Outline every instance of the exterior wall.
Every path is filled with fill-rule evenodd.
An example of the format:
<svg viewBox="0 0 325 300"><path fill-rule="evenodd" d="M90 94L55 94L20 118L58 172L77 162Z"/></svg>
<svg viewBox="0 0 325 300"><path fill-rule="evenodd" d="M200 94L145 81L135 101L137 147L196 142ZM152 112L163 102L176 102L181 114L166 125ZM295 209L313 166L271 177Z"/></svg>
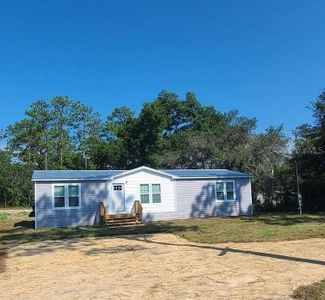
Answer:
<svg viewBox="0 0 325 300"><path fill-rule="evenodd" d="M236 199L233 201L215 201L215 180L184 179L180 180L173 180L167 177L146 171L141 171L136 173L130 174L119 178L111 182L103 181L85 181L77 182L81 184L81 208L53 209L53 193L52 188L53 182L35 182L35 221L37 228L44 227L56 227L96 225L99 223L99 203L103 200L110 213L110 203L112 195L112 184L117 183L124 184L126 204L125 211L130 213L134 200L140 200L140 183L146 184L161 183L161 203L153 203L143 204L144 220L149 221L160 220L194 218L212 216L226 216L253 215L252 206L251 183L249 178L226 178L225 180L235 180L235 191ZM59 181L54 184L61 184ZM69 182L62 182L63 185ZM73 184L78 183L73 180Z"/></svg>
<svg viewBox="0 0 325 300"><path fill-rule="evenodd" d="M253 215L252 206L251 183L249 178L226 178L225 180L235 180L235 189L236 199L233 201L215 201L215 184L216 180L175 180L176 212L170 213L157 213L153 214L144 210L146 220L161 220L176 219L195 218L211 216L228 216L249 215Z"/></svg>
<svg viewBox="0 0 325 300"><path fill-rule="evenodd" d="M35 223L37 228L44 227L60 227L86 225L96 225L99 221L99 215L98 213L99 203L107 198L107 182L103 181L85 181L81 183L81 207L79 208L53 209L53 203L52 182L35 182ZM55 182L55 184L66 184L70 182ZM72 182L70 183L74 184L77 182Z"/></svg>
<svg viewBox="0 0 325 300"><path fill-rule="evenodd" d="M142 204L143 210L149 213L158 213L175 212L176 210L175 196L174 185L174 181L167 177L148 171L140 171L116 179L109 184L109 196L107 204L109 212L111 207L110 208L111 199L114 195L112 186L113 184L122 183L124 184L125 198L125 211L130 212L133 204L135 200L140 200L140 184L160 184L161 190L161 203L146 203Z"/></svg>

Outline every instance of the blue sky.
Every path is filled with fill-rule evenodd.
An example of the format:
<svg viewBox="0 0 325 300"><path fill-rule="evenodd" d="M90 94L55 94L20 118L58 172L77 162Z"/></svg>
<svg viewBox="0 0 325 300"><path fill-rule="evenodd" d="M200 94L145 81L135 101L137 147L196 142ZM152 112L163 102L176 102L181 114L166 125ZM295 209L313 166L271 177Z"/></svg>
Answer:
<svg viewBox="0 0 325 300"><path fill-rule="evenodd" d="M49 99L56 95L65 95L92 106L105 117L117 106L127 105L137 112L144 101L151 100L163 89L175 92L184 97L186 91L193 91L203 104L213 105L223 112L235 108L243 115L257 118L259 131L271 125L284 124L287 133L303 122L311 122L311 113L306 107L325 87L325 1L278 0L274 1L212 1L150 0L116 1L82 0L48 1L40 0L0 1L0 129L23 117L24 111L34 99Z"/></svg>

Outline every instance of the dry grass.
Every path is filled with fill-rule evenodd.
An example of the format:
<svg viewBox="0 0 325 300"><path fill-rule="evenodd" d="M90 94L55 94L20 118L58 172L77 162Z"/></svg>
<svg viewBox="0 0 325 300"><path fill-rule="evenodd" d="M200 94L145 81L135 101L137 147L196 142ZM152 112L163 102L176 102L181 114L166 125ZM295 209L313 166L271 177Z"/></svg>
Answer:
<svg viewBox="0 0 325 300"><path fill-rule="evenodd" d="M293 294L293 298L297 299L320 300L324 300L325 298L325 280L322 280L322 281L314 283L310 285L305 286L301 286L295 290Z"/></svg>
<svg viewBox="0 0 325 300"><path fill-rule="evenodd" d="M301 217L296 215L284 214L264 214L259 216L251 217L213 218L180 220L160 222L148 223L142 226L119 228L95 228L91 227L46 229L36 230L33 229L33 221L28 217L29 211L23 210L14 210L10 211L6 210L5 212L0 212L0 272L4 270L4 263L8 247L29 242L87 237L112 236L122 235L154 233L172 233L193 242L207 243L211 244L233 242L257 242L264 241L297 240L311 238L325 238L325 214L308 214Z"/></svg>
<svg viewBox="0 0 325 300"><path fill-rule="evenodd" d="M7 209L0 211L0 273L5 272L5 262L8 250L11 245L11 243L4 242L4 237L8 234L15 231L20 232L26 229L18 225L21 224L26 224L23 222L31 222L28 216L31 211L24 209Z"/></svg>

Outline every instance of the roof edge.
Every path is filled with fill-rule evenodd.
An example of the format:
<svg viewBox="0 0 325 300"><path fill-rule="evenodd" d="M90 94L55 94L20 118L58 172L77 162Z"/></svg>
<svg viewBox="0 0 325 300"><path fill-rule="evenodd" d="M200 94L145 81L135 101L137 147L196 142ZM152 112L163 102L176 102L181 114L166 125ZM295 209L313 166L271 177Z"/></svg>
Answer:
<svg viewBox="0 0 325 300"><path fill-rule="evenodd" d="M62 182L79 181L106 181L111 180L111 177L107 177L103 178L40 178L42 179L32 178L31 181L34 182L52 182L50 181L57 182Z"/></svg>
<svg viewBox="0 0 325 300"><path fill-rule="evenodd" d="M135 168L130 170L128 170L117 175L111 177L112 180L114 180L121 177L126 176L130 174L138 172L142 170L150 171L150 172L165 176L166 177L173 179L179 178L179 176L172 175L168 173L155 169L144 166L140 166L142 167Z"/></svg>
<svg viewBox="0 0 325 300"><path fill-rule="evenodd" d="M209 180L211 179L215 179L236 178L252 178L253 176L248 174L246 175L241 175L243 176L238 175L230 176L229 175L225 176L208 176L202 177L204 176L186 177L182 177L174 178L174 180L183 180L192 179L190 180L199 179L205 179Z"/></svg>

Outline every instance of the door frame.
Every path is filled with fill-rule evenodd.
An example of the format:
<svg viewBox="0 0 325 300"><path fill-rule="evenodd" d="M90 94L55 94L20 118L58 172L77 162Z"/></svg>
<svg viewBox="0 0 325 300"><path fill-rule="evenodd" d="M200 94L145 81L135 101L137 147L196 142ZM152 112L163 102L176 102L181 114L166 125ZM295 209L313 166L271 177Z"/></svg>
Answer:
<svg viewBox="0 0 325 300"><path fill-rule="evenodd" d="M116 208L114 212L124 212L126 208L125 190L125 185L124 183L120 183L116 182L117 183L112 183L111 190L111 201L115 201L116 198L114 198L114 186L116 185L120 185L122 186L123 198L123 209L121 210L116 210Z"/></svg>

